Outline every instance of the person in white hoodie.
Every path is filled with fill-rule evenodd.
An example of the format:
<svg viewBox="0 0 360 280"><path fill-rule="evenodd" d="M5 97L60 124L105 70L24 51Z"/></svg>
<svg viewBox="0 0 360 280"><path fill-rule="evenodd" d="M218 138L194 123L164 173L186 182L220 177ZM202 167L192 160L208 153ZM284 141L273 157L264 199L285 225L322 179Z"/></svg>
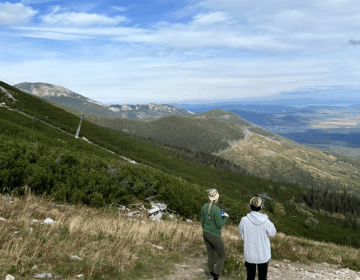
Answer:
<svg viewBox="0 0 360 280"><path fill-rule="evenodd" d="M247 271L247 280L255 280L256 272L256 266L258 270L258 280L267 280L268 265L271 258L271 249L269 237L273 237L276 233L275 225L269 220L268 216L259 212L263 207L264 203L261 197L255 197L250 200L250 207L252 211L242 218L239 227L239 232L244 243L244 252L245 264Z"/></svg>

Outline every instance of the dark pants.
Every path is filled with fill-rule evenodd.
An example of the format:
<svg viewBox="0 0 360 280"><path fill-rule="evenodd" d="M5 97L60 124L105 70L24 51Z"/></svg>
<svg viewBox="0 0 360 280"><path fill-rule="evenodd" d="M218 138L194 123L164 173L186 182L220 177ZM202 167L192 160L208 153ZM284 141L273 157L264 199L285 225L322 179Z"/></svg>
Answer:
<svg viewBox="0 0 360 280"><path fill-rule="evenodd" d="M225 249L224 244L221 238L222 237L216 237L206 232L203 232L203 236L205 244L207 249L208 255L208 263L209 273L213 272L218 275L221 275L221 272L223 268L225 261ZM214 253L216 252L218 256L218 261L216 264L215 271L214 268Z"/></svg>
<svg viewBox="0 0 360 280"><path fill-rule="evenodd" d="M267 280L267 278L268 266L269 262L261 264L254 264L246 262L245 261L245 265L247 270L247 280L255 280L256 272L256 265L258 268L258 280Z"/></svg>

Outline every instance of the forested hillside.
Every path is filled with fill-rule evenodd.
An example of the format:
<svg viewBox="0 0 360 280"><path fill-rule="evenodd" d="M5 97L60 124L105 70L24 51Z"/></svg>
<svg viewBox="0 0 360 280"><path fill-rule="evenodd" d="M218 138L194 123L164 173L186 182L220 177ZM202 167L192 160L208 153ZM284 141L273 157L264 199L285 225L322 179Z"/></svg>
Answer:
<svg viewBox="0 0 360 280"><path fill-rule="evenodd" d="M80 137L86 137L91 143L73 137L79 122L79 118L40 99L20 91L4 83L0 83L0 103L5 103L0 109L0 183L2 192L22 195L26 186L39 196L45 192L57 201L67 201L75 204L82 203L95 207L102 207L114 203L128 204L134 198L142 200L150 196L156 196L158 200L166 202L170 208L187 218L198 219L201 207L207 200L205 190L214 187L218 189L221 195L219 205L229 213L232 222L237 224L247 212L247 204L251 197L258 195L267 196L266 208L271 218L275 223L278 230L287 234L332 242L360 247L360 229L347 226L342 218L333 213L329 216L321 214L319 210L311 210L304 202L303 194L308 189L300 186L295 187L227 170L222 170L210 165L200 163L189 154L155 144L147 140L141 140L98 126L87 121L83 122ZM133 159L140 164L132 164L122 159L118 155Z"/></svg>

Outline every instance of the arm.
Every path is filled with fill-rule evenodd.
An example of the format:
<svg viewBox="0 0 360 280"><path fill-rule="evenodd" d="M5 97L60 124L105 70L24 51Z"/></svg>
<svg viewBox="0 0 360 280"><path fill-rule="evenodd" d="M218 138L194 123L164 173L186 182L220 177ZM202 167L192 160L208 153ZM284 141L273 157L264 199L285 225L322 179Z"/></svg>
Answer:
<svg viewBox="0 0 360 280"><path fill-rule="evenodd" d="M204 228L205 220L204 214L203 213L203 209L201 212L201 222L202 228Z"/></svg>
<svg viewBox="0 0 360 280"><path fill-rule="evenodd" d="M219 229L223 227L228 219L228 217L224 217L222 221L221 216L221 210L217 207L213 207L215 212L215 224Z"/></svg>
<svg viewBox="0 0 360 280"><path fill-rule="evenodd" d="M242 239L243 241L244 239L244 224L243 219L242 219L239 225L239 233Z"/></svg>
<svg viewBox="0 0 360 280"><path fill-rule="evenodd" d="M266 227L266 232L269 237L271 237L275 236L276 232L276 229L273 223L269 220L268 221Z"/></svg>

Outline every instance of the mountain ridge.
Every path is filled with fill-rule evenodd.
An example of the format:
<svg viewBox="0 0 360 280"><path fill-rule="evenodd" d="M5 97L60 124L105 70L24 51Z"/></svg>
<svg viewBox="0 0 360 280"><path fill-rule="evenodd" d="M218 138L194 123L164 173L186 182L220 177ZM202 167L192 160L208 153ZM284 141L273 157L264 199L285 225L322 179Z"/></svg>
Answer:
<svg viewBox="0 0 360 280"><path fill-rule="evenodd" d="M104 104L98 101L95 101L61 86L46 83L36 82L38 83L23 82L13 86L20 90L60 104L65 106L98 116L118 118L141 119L147 121L171 115L189 115L194 113L192 111L177 108L167 104L155 104L155 103L131 105L125 104L120 105L118 104Z"/></svg>

